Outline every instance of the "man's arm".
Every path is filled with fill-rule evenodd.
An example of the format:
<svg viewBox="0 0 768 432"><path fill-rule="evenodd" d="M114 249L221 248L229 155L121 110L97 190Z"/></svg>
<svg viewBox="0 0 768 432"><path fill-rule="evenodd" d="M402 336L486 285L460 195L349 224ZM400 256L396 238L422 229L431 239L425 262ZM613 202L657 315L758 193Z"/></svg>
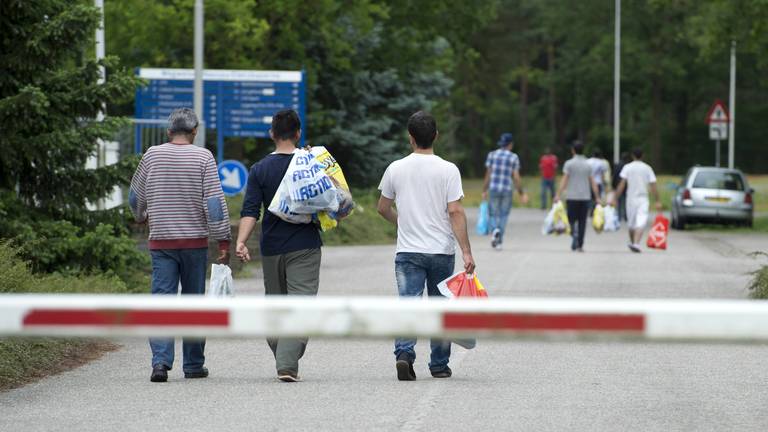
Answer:
<svg viewBox="0 0 768 432"><path fill-rule="evenodd" d="M147 206L145 190L146 190L146 153L141 159L134 175L132 178L130 186L128 199L131 210L134 216L135 221L139 223L146 222L147 218Z"/></svg>
<svg viewBox="0 0 768 432"><path fill-rule="evenodd" d="M472 255L467 229L467 223L464 210L460 200L459 200L448 203L448 213L453 233L458 242L463 255L464 269L466 273L473 273L475 269L475 264Z"/></svg>
<svg viewBox="0 0 768 432"><path fill-rule="evenodd" d="M597 183L591 175L589 178L592 191L597 202L603 205L605 204L601 197L600 198L599 189Z"/></svg>
<svg viewBox="0 0 768 432"><path fill-rule="evenodd" d="M490 181L490 169L486 168L484 176L482 192L482 197L484 200L487 199L488 190Z"/></svg>
<svg viewBox="0 0 768 432"><path fill-rule="evenodd" d="M650 184L649 183L650 189L655 201L655 207L657 211L657 212L661 212L663 207L660 198L660 194L659 194L656 182L652 182Z"/></svg>
<svg viewBox="0 0 768 432"><path fill-rule="evenodd" d="M618 199L622 194L624 191L626 187L626 179L621 179L621 180L615 191L613 199L611 204L615 207L617 206Z"/></svg>
<svg viewBox="0 0 768 432"><path fill-rule="evenodd" d="M393 207L394 203L394 200L381 195L377 207L378 213L388 221L397 227L398 216L396 211Z"/></svg>
<svg viewBox="0 0 768 432"><path fill-rule="evenodd" d="M559 201L563 191L564 191L567 186L569 180L569 176L568 174L564 174L561 180L561 182L554 199L554 203Z"/></svg>
<svg viewBox="0 0 768 432"><path fill-rule="evenodd" d="M519 195L521 196L521 201L524 205L528 203L528 197L524 190L522 186L521 178L519 174L519 170L515 170L513 171L513 175L514 185L515 185Z"/></svg>
<svg viewBox="0 0 768 432"><path fill-rule="evenodd" d="M253 231L257 223L258 219L254 217L247 216L241 217L238 230L236 249L236 255L240 260L245 262L250 261L251 258L246 243Z"/></svg>
<svg viewBox="0 0 768 432"><path fill-rule="evenodd" d="M206 162L203 174L203 207L207 220L209 230L214 239L218 241L219 255L217 259L218 264L229 264L229 249L231 238L231 229L227 204L222 189L217 167L212 155Z"/></svg>
<svg viewBox="0 0 768 432"><path fill-rule="evenodd" d="M258 183L258 174L255 167L250 170L248 178L248 182L242 207L235 252L238 258L242 261L250 261L251 258L246 244L256 225L260 216L261 209L263 198L260 185Z"/></svg>

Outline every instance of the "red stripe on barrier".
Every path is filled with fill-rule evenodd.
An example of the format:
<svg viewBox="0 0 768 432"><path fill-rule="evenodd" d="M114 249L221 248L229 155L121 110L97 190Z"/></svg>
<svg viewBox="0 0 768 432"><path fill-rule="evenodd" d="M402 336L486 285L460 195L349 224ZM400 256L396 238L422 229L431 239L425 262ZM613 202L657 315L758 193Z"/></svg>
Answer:
<svg viewBox="0 0 768 432"><path fill-rule="evenodd" d="M645 319L643 315L599 314L576 314L512 313L474 313L446 312L443 316L443 326L445 330L491 330L568 331L643 332L645 328Z"/></svg>
<svg viewBox="0 0 768 432"><path fill-rule="evenodd" d="M56 309L33 309L24 317L23 326L78 326L82 325L97 326L229 326L229 311L189 311L167 310L131 310L109 309L100 310Z"/></svg>

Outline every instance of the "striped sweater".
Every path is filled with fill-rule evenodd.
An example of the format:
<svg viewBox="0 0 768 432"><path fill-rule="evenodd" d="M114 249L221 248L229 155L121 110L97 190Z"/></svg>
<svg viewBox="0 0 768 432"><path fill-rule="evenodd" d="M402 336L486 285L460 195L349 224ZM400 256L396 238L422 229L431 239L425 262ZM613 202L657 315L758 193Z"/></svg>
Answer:
<svg viewBox="0 0 768 432"><path fill-rule="evenodd" d="M231 236L227 205L223 194L216 164L210 151L190 144L165 143L161 145L150 147L143 156L132 179L129 195L129 204L137 222L149 221L149 248L153 250L160 249L182 249L207 247L209 235L219 242L219 250L228 249Z"/></svg>

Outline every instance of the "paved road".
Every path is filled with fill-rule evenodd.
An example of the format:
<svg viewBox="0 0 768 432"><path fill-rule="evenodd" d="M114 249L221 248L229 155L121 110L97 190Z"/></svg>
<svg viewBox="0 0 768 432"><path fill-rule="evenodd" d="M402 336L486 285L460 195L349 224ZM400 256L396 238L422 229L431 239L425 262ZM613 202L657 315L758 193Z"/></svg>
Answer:
<svg viewBox="0 0 768 432"><path fill-rule="evenodd" d="M768 367L768 346L673 344L482 341L472 352L456 347L451 362L455 377L447 380L431 379L427 369L428 343L418 344L417 382L396 382L390 340L312 340L301 366L302 384L277 383L270 351L262 340L210 340L207 348L210 379L185 381L176 367L168 384L149 383L149 349L144 341L125 340L124 348L84 367L0 395L0 431L203 430L334 430L426 431L431 430L662 430L768 430ZM570 253L567 238L543 237L538 233L543 213L515 209L504 251L493 251L485 238L472 237L479 275L492 296L544 296L745 298L746 273L758 265L745 253L767 247L768 236L711 233L672 233L669 251L632 254L625 248L625 232L598 235L588 232L584 254ZM393 246L324 248L321 295L393 295ZM259 277L238 281L240 292L262 293Z"/></svg>

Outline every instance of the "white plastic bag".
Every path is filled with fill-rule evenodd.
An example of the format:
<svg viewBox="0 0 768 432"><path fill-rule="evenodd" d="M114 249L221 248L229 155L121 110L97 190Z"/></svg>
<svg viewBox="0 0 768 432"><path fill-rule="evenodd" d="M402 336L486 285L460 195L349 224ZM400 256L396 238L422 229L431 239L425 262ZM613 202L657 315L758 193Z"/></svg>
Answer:
<svg viewBox="0 0 768 432"><path fill-rule="evenodd" d="M312 215L320 211L327 211L336 212L339 208L337 189L333 181L325 172L325 166L316 159L313 154L304 149L297 149L294 153L292 159L273 199L269 206L268 210L282 219L294 223L309 223Z"/></svg>
<svg viewBox="0 0 768 432"><path fill-rule="evenodd" d="M554 220L556 209L556 205L553 204L551 209L545 218L544 223L541 230L542 235L547 235L551 234L554 230Z"/></svg>
<svg viewBox="0 0 768 432"><path fill-rule="evenodd" d="M212 264L211 271L210 286L209 284L207 295L209 297L230 297L234 295L234 287L232 273L230 267L224 264Z"/></svg>
<svg viewBox="0 0 768 432"><path fill-rule="evenodd" d="M603 229L607 232L614 232L620 230L620 223L619 219L618 214L615 207L609 205L604 208L604 214L605 224Z"/></svg>

